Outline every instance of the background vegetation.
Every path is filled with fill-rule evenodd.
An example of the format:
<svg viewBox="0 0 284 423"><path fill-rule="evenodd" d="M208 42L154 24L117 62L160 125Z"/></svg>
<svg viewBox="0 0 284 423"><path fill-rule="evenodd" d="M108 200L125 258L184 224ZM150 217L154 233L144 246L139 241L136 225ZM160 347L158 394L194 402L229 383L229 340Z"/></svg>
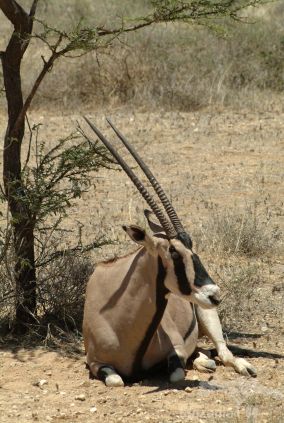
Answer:
<svg viewBox="0 0 284 423"><path fill-rule="evenodd" d="M282 108L281 97L284 87L284 6L281 1L257 8L248 10L246 22L242 24L224 19L210 30L206 27L181 23L171 24L159 24L122 37L106 50L97 51L72 61L65 59L58 62L50 75L45 79L33 104L33 108L55 107L68 113L79 108L90 108L94 109L124 105L141 109L158 108L173 110L191 111L209 106L258 109L261 103L264 109ZM82 17L84 24L95 24L106 27L121 23L121 17L126 16L130 19L134 16L147 15L150 5L150 0L137 0L133 8L133 2L126 0L119 2L114 0L93 2L85 1L42 2L39 6L39 16L45 17L50 25L60 29L71 27ZM29 77L25 79L23 89L27 92L41 64L39 57L39 41L35 40L24 59L23 73L28 70ZM1 24L0 34L4 42L7 37L7 20Z"/></svg>

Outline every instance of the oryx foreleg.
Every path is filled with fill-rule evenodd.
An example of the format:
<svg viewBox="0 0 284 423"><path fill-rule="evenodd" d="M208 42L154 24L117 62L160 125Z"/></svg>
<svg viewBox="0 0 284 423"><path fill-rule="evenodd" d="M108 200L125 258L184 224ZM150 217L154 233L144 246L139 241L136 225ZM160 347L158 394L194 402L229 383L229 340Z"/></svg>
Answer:
<svg viewBox="0 0 284 423"><path fill-rule="evenodd" d="M185 373L186 359L184 356L184 354L180 354L177 350L175 350L169 355L168 360L168 370L169 374L170 382L174 383L177 382L184 380L185 376Z"/></svg>
<svg viewBox="0 0 284 423"><path fill-rule="evenodd" d="M250 376L256 376L256 371L252 365L243 358L235 358L227 346L223 334L220 320L216 309L203 309L199 306L195 306L197 317L198 322L200 330L200 335L207 335L211 339L214 344L217 351L218 356L224 365L233 367L235 371L243 375Z"/></svg>

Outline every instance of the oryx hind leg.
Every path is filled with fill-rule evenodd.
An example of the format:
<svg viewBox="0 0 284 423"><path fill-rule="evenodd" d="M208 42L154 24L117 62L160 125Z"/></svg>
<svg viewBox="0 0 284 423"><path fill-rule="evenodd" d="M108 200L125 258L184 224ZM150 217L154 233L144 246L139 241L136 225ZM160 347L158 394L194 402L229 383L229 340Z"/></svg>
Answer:
<svg viewBox="0 0 284 423"><path fill-rule="evenodd" d="M104 381L106 386L111 387L120 387L124 386L124 384L123 380L119 374L111 367L107 366L103 366L99 368L98 373L97 375L100 380Z"/></svg>
<svg viewBox="0 0 284 423"><path fill-rule="evenodd" d="M123 380L120 375L116 372L114 368L108 365L100 363L92 362L88 364L91 374L98 378L100 380L104 382L106 386L111 387L120 387L124 386L124 384Z"/></svg>
<svg viewBox="0 0 284 423"><path fill-rule="evenodd" d="M225 366L229 366L234 368L236 372L246 376L251 376L255 377L257 373L255 369L249 362L242 358L235 358L228 348L224 339L220 320L216 309L203 309L196 305L196 312L200 330L200 335L207 335L213 342L217 351L218 356L222 362Z"/></svg>

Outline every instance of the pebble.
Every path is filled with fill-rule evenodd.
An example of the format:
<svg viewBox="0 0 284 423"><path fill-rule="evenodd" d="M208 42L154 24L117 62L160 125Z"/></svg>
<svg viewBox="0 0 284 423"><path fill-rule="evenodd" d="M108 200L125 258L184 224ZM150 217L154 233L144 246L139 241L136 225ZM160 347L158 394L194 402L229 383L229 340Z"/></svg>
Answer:
<svg viewBox="0 0 284 423"><path fill-rule="evenodd" d="M48 381L44 379L42 379L38 381L33 383L33 386L37 386L41 388L45 385L48 384Z"/></svg>
<svg viewBox="0 0 284 423"><path fill-rule="evenodd" d="M84 401L86 400L86 398L84 394L80 394L76 396L75 399L75 400Z"/></svg>
<svg viewBox="0 0 284 423"><path fill-rule="evenodd" d="M94 406L90 408L90 412L93 413L95 413L97 410L98 409Z"/></svg>
<svg viewBox="0 0 284 423"><path fill-rule="evenodd" d="M186 392L190 393L194 390L188 386L188 387L185 388L185 392Z"/></svg>

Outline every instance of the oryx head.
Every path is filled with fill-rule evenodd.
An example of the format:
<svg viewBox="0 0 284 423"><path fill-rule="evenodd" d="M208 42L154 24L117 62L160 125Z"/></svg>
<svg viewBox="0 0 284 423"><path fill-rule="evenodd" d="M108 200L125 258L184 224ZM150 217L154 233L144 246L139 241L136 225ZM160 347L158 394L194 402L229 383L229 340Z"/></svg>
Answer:
<svg viewBox="0 0 284 423"><path fill-rule="evenodd" d="M146 210L145 215L152 231L153 235L148 234L143 228L135 225L127 226L123 227L130 237L137 243L144 246L148 250L150 254L158 255L161 259L166 272L165 285L169 291L205 308L210 308L219 304L220 300L220 289L211 278L208 274L197 254L194 252L191 237L185 230L172 205L162 188L152 173L138 154L125 138L111 122L107 120L110 125L141 168L150 182L159 198L168 216L168 219L162 210L135 174L112 145L92 123L85 116L85 119L92 129L105 145L132 181L143 197L151 208L153 212ZM159 223L153 221L153 214L155 215Z"/></svg>

